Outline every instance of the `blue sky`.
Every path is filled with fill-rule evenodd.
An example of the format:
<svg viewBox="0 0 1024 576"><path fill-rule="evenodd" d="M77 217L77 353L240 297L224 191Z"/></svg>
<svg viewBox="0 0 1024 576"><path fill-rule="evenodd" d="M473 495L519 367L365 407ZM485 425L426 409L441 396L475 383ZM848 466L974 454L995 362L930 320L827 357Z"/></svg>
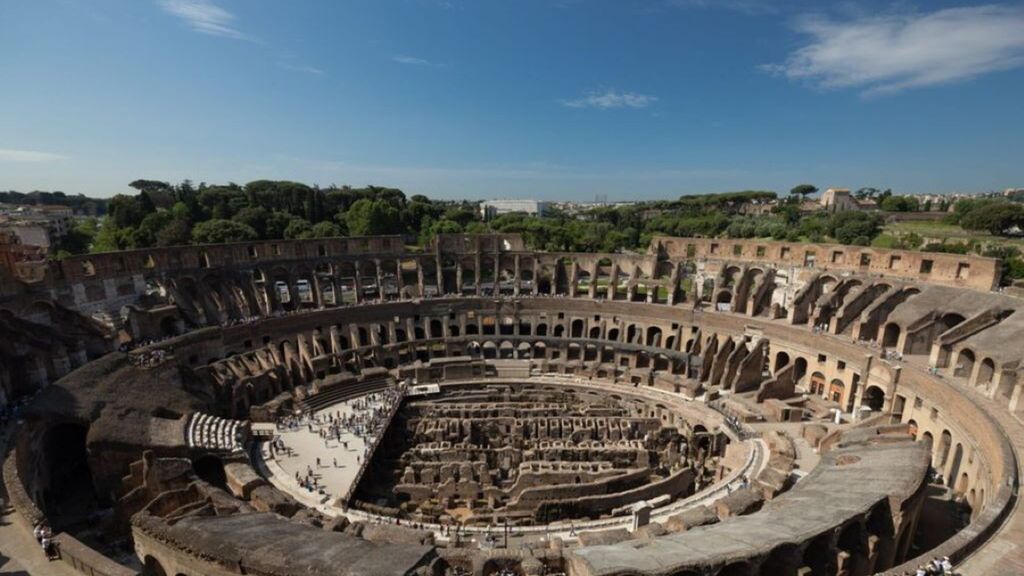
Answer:
<svg viewBox="0 0 1024 576"><path fill-rule="evenodd" d="M752 188L784 191L805 180L823 187L880 187L902 192L982 191L1024 185L1024 3L989 4L941 1L828 3L790 0L0 0L0 189L55 189L104 196L127 191L134 178L220 182L276 178L323 184L387 185L442 198L534 197L556 199L643 199Z"/></svg>

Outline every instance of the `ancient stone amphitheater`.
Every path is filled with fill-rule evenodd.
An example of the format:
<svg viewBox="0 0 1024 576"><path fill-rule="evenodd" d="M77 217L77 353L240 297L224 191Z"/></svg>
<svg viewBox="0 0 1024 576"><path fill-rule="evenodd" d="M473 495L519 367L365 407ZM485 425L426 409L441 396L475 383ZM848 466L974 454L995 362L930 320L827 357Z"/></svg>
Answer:
<svg viewBox="0 0 1024 576"><path fill-rule="evenodd" d="M842 246L657 237L644 254L567 254L530 251L513 235L444 235L424 251L407 248L399 237L344 238L168 248L70 258L36 271L0 275L0 385L8 397L30 396L10 434L2 476L21 531L43 521L53 529L64 568L92 575L599 575L748 576L903 574L935 556L949 556L964 575L1024 574L1024 516L1018 510L1024 301L998 292L999 262L987 258Z"/></svg>

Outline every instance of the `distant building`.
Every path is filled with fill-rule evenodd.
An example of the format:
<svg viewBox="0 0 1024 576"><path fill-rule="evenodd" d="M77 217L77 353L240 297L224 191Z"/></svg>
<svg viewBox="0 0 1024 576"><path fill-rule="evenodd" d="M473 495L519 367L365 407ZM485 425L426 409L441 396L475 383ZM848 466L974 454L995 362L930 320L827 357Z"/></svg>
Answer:
<svg viewBox="0 0 1024 576"><path fill-rule="evenodd" d="M64 206L5 206L0 213L0 229L17 236L20 244L48 248L67 235L74 226L74 216L71 208Z"/></svg>
<svg viewBox="0 0 1024 576"><path fill-rule="evenodd" d="M877 203L871 199L858 199L852 195L849 189L838 189L828 188L822 195L819 201L820 207L829 212L857 211L874 210L878 209Z"/></svg>
<svg viewBox="0 0 1024 576"><path fill-rule="evenodd" d="M481 203L480 208L481 215L484 220L489 220L502 214L515 213L523 213L533 215L541 216L550 210L551 203L544 201L520 199L506 199L504 200L495 200L485 201Z"/></svg>

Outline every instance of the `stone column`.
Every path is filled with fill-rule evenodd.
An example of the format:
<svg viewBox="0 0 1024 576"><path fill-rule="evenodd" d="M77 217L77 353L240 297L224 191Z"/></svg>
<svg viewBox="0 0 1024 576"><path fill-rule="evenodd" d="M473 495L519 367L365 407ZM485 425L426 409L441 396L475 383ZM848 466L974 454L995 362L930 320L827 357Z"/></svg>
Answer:
<svg viewBox="0 0 1024 576"><path fill-rule="evenodd" d="M520 271L520 257L518 254L514 256L514 271L513 288L513 292L514 296L519 296L521 288Z"/></svg>
<svg viewBox="0 0 1024 576"><path fill-rule="evenodd" d="M354 263L355 271L354 281L355 303L359 303L363 301L361 273L361 261L355 259Z"/></svg>

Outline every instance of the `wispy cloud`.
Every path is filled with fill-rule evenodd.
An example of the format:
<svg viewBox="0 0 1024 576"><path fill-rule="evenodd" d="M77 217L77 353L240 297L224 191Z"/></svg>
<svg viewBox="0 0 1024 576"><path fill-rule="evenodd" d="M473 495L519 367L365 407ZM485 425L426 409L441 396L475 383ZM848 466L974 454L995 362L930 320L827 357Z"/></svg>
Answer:
<svg viewBox="0 0 1024 576"><path fill-rule="evenodd" d="M67 159L68 157L64 155L46 152L28 150L8 149L0 149L0 162L27 163L39 163L55 161Z"/></svg>
<svg viewBox="0 0 1024 576"><path fill-rule="evenodd" d="M238 40L256 41L256 39L238 29L234 24L237 16L209 0L158 0L159 6L165 11L183 20L193 30L202 34Z"/></svg>
<svg viewBox="0 0 1024 576"><path fill-rule="evenodd" d="M436 67L441 65L425 59L406 55L395 55L390 59L394 62L405 65L420 66L432 66Z"/></svg>
<svg viewBox="0 0 1024 576"><path fill-rule="evenodd" d="M319 68L313 66L282 63L281 67L287 70L315 75L325 75L325 71Z"/></svg>
<svg viewBox="0 0 1024 576"><path fill-rule="evenodd" d="M811 37L810 43L794 52L783 63L761 66L768 72L828 89L858 88L866 96L898 92L907 89L944 84L964 80L992 72L1014 68L1024 63L1024 6L986 6L945 9L925 14L906 14L838 21L817 17L805 17L798 22L797 30Z"/></svg>
<svg viewBox="0 0 1024 576"><path fill-rule="evenodd" d="M570 100L559 100L564 106L572 108L585 108L608 109L627 108L638 109L645 108L657 102L658 97L631 92L619 92L611 89L603 91L591 91L581 98Z"/></svg>

